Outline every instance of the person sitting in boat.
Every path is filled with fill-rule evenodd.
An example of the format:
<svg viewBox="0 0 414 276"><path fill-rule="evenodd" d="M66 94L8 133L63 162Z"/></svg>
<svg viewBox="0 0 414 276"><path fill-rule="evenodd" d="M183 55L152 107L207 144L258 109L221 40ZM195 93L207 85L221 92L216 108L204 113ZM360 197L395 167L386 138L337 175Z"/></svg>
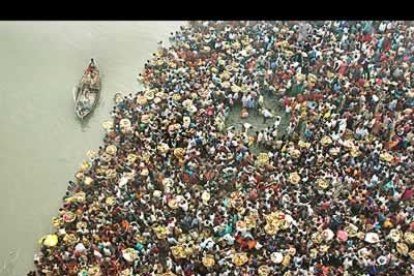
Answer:
<svg viewBox="0 0 414 276"><path fill-rule="evenodd" d="M87 69L86 74L86 83L89 84L90 87L93 88L96 86L98 79L98 75L96 70L96 66L93 58L92 58L90 63Z"/></svg>
<svg viewBox="0 0 414 276"><path fill-rule="evenodd" d="M90 65L89 63L88 70L90 68L91 69L95 69L96 67L95 62L93 58L91 58Z"/></svg>
<svg viewBox="0 0 414 276"><path fill-rule="evenodd" d="M94 59L92 58L87 68L85 73L89 75L91 73L95 71L96 67Z"/></svg>
<svg viewBox="0 0 414 276"><path fill-rule="evenodd" d="M91 89L95 89L93 88L96 86L98 79L98 77L95 71L89 71L91 72L87 72L87 74L83 77L82 81L84 84L85 85Z"/></svg>
<svg viewBox="0 0 414 276"><path fill-rule="evenodd" d="M92 72L89 76L89 82L91 89L96 85L97 80L97 76L95 72Z"/></svg>

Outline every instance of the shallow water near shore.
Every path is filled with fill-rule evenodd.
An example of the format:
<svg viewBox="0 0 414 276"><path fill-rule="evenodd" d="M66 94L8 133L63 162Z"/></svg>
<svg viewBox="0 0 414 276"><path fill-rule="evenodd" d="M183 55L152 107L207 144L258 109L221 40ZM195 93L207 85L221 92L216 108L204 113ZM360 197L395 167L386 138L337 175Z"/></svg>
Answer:
<svg viewBox="0 0 414 276"><path fill-rule="evenodd" d="M136 79L138 72L142 70L145 62L156 50L160 40L167 42L169 33L178 30L185 22L56 22L0 22L0 172L1 181L0 190L0 276L23 276L33 267L33 255L38 248L37 241L41 236L52 231L51 218L56 215L67 186L67 181L73 178L88 149L95 149L102 144L103 135L102 122L110 118L109 114L113 104L113 95L117 92L129 93L138 91L140 87ZM96 61L103 76L103 86L99 103L96 109L89 119L82 124L76 118L74 112L72 89L76 85L89 61L93 57Z"/></svg>

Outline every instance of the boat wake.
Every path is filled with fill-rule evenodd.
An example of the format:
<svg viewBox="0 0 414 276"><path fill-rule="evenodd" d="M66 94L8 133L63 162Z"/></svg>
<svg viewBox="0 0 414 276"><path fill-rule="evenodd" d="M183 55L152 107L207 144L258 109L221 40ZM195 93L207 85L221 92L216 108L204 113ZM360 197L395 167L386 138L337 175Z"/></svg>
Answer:
<svg viewBox="0 0 414 276"><path fill-rule="evenodd" d="M76 103L76 101L78 90L79 89L78 86L74 86L72 90L73 98L74 102Z"/></svg>

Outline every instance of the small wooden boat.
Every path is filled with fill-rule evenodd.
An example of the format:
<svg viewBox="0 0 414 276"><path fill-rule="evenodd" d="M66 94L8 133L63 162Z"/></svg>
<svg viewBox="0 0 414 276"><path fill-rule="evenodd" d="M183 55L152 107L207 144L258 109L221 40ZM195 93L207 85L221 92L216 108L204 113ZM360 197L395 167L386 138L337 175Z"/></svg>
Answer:
<svg viewBox="0 0 414 276"><path fill-rule="evenodd" d="M99 96L101 88L101 77L98 69L93 59L92 59L88 66L78 85L74 88L75 113L80 119L84 119L87 116L93 111L96 106Z"/></svg>

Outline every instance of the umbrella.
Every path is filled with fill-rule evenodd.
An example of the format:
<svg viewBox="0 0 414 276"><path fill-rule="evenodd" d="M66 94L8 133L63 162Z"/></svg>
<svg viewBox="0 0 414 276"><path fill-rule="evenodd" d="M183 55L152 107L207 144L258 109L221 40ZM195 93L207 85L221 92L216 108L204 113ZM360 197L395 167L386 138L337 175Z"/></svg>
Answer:
<svg viewBox="0 0 414 276"><path fill-rule="evenodd" d="M273 252L271 255L271 261L276 264L279 264L283 261L283 257L282 253L278 252Z"/></svg>
<svg viewBox="0 0 414 276"><path fill-rule="evenodd" d="M328 228L324 230L322 234L325 240L325 241L329 241L333 239L334 235L333 231L330 229Z"/></svg>
<svg viewBox="0 0 414 276"><path fill-rule="evenodd" d="M246 253L236 253L233 257L233 263L237 266L241 266L245 264L249 259Z"/></svg>
<svg viewBox="0 0 414 276"><path fill-rule="evenodd" d="M405 256L406 255L407 255L409 250L408 246L404 243L397 243L396 248L398 253L400 253L400 254Z"/></svg>
<svg viewBox="0 0 414 276"><path fill-rule="evenodd" d="M380 241L379 238L378 234L374 233L370 232L372 233L366 233L364 240L365 241L372 244L374 243L378 243Z"/></svg>
<svg viewBox="0 0 414 276"><path fill-rule="evenodd" d="M117 151L117 147L113 145L109 145L108 147L107 145L105 152L110 155L115 155Z"/></svg>
<svg viewBox="0 0 414 276"><path fill-rule="evenodd" d="M119 92L114 95L114 100L116 104L118 104L123 101L122 93Z"/></svg>
<svg viewBox="0 0 414 276"><path fill-rule="evenodd" d="M202 194L202 197L201 195L203 203L207 205L210 199L210 193L208 191L204 191Z"/></svg>
<svg viewBox="0 0 414 276"><path fill-rule="evenodd" d="M40 240L41 241L39 242L48 247L53 247L57 245L58 241L58 236L54 234L50 234L45 236Z"/></svg>
<svg viewBox="0 0 414 276"><path fill-rule="evenodd" d="M103 122L102 126L105 130L109 130L113 128L113 122L109 120L104 122Z"/></svg>
<svg viewBox="0 0 414 276"><path fill-rule="evenodd" d="M89 159L92 160L96 158L97 156L97 152L93 150L88 150L86 154Z"/></svg>
<svg viewBox="0 0 414 276"><path fill-rule="evenodd" d="M202 262L205 267L209 268L213 266L214 266L215 262L214 256L210 254L205 255L202 259Z"/></svg>
<svg viewBox="0 0 414 276"><path fill-rule="evenodd" d="M126 261L130 263L134 261L134 260L138 258L138 255L136 250L132 248L128 248L122 251L122 256Z"/></svg>

